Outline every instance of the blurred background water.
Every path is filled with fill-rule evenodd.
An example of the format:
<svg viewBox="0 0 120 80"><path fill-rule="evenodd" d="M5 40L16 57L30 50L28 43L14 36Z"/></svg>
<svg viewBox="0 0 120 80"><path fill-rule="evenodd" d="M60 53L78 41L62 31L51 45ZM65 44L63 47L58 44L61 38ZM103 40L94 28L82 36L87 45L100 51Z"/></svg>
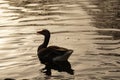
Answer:
<svg viewBox="0 0 120 80"><path fill-rule="evenodd" d="M119 80L120 78L120 41L120 5L119 0L0 0L0 78L1 80L5 78L23 79L40 80L44 80L48 79L53 80ZM70 59L71 64L76 74L72 76L65 73L62 74L55 71L53 71L53 77L47 77L39 71L43 66L43 65L39 63L36 53L37 47L41 44L43 40L42 36L36 34L37 31L42 29L49 29L52 34L50 45L57 45L73 49L74 51Z"/></svg>

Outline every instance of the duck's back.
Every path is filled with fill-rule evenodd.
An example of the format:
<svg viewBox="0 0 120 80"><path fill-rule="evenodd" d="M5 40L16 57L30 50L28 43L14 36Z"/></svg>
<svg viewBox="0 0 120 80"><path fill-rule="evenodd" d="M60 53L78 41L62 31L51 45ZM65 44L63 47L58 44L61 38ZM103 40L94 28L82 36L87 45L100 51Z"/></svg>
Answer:
<svg viewBox="0 0 120 80"><path fill-rule="evenodd" d="M56 56L64 55L68 50L68 49L62 47L54 46L49 46L48 49L54 53L55 55L56 53Z"/></svg>

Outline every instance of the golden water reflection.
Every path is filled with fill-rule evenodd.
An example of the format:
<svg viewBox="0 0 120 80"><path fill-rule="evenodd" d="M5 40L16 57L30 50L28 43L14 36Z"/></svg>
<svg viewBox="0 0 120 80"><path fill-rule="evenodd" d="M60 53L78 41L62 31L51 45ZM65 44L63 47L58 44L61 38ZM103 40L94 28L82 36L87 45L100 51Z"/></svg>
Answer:
<svg viewBox="0 0 120 80"><path fill-rule="evenodd" d="M108 0L104 1L92 0L93 1L85 0L63 0L65 1L57 0L17 0L19 1L13 0L1 0L0 3L0 59L0 79L8 78L23 79L30 79L37 80L49 78L39 71L44 66L39 63L36 53L37 48L39 44L43 42L43 37L36 34L37 31L43 29L47 28L51 31L52 37L49 45L58 45L69 48L73 49L74 51L73 55L69 58L72 66L75 70L75 75L71 76L65 73L62 74L55 71L53 71L53 75L50 80L62 79L71 80L75 79L76 80L84 79L89 80L99 80L114 79L119 80L120 66L119 55L120 57L120 42L119 17L118 0Z"/></svg>

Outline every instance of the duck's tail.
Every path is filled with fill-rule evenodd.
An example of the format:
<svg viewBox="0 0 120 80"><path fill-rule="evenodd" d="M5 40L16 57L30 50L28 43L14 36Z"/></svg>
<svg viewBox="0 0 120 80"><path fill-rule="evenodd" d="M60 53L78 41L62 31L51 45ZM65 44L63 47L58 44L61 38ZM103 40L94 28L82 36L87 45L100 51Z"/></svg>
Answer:
<svg viewBox="0 0 120 80"><path fill-rule="evenodd" d="M53 61L64 61L68 60L68 59L71 55L73 52L73 50L68 50L64 55L60 56L54 58Z"/></svg>

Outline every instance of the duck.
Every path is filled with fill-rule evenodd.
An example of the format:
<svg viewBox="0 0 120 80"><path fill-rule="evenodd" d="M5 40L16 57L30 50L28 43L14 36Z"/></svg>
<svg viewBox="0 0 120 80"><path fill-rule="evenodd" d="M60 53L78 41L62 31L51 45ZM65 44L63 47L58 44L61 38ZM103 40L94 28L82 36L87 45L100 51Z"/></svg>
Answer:
<svg viewBox="0 0 120 80"><path fill-rule="evenodd" d="M51 75L51 69L58 70L60 72L64 71L70 74L74 74L73 69L71 69L71 65L68 60L71 55L73 52L73 50L71 49L69 49L57 46L48 46L51 35L49 30L45 29L44 29L40 31L37 31L37 34L40 34L44 36L44 40L42 44L38 47L37 51L37 55L39 59L40 63L45 65L45 68L42 69L42 73L43 72L47 75Z"/></svg>

